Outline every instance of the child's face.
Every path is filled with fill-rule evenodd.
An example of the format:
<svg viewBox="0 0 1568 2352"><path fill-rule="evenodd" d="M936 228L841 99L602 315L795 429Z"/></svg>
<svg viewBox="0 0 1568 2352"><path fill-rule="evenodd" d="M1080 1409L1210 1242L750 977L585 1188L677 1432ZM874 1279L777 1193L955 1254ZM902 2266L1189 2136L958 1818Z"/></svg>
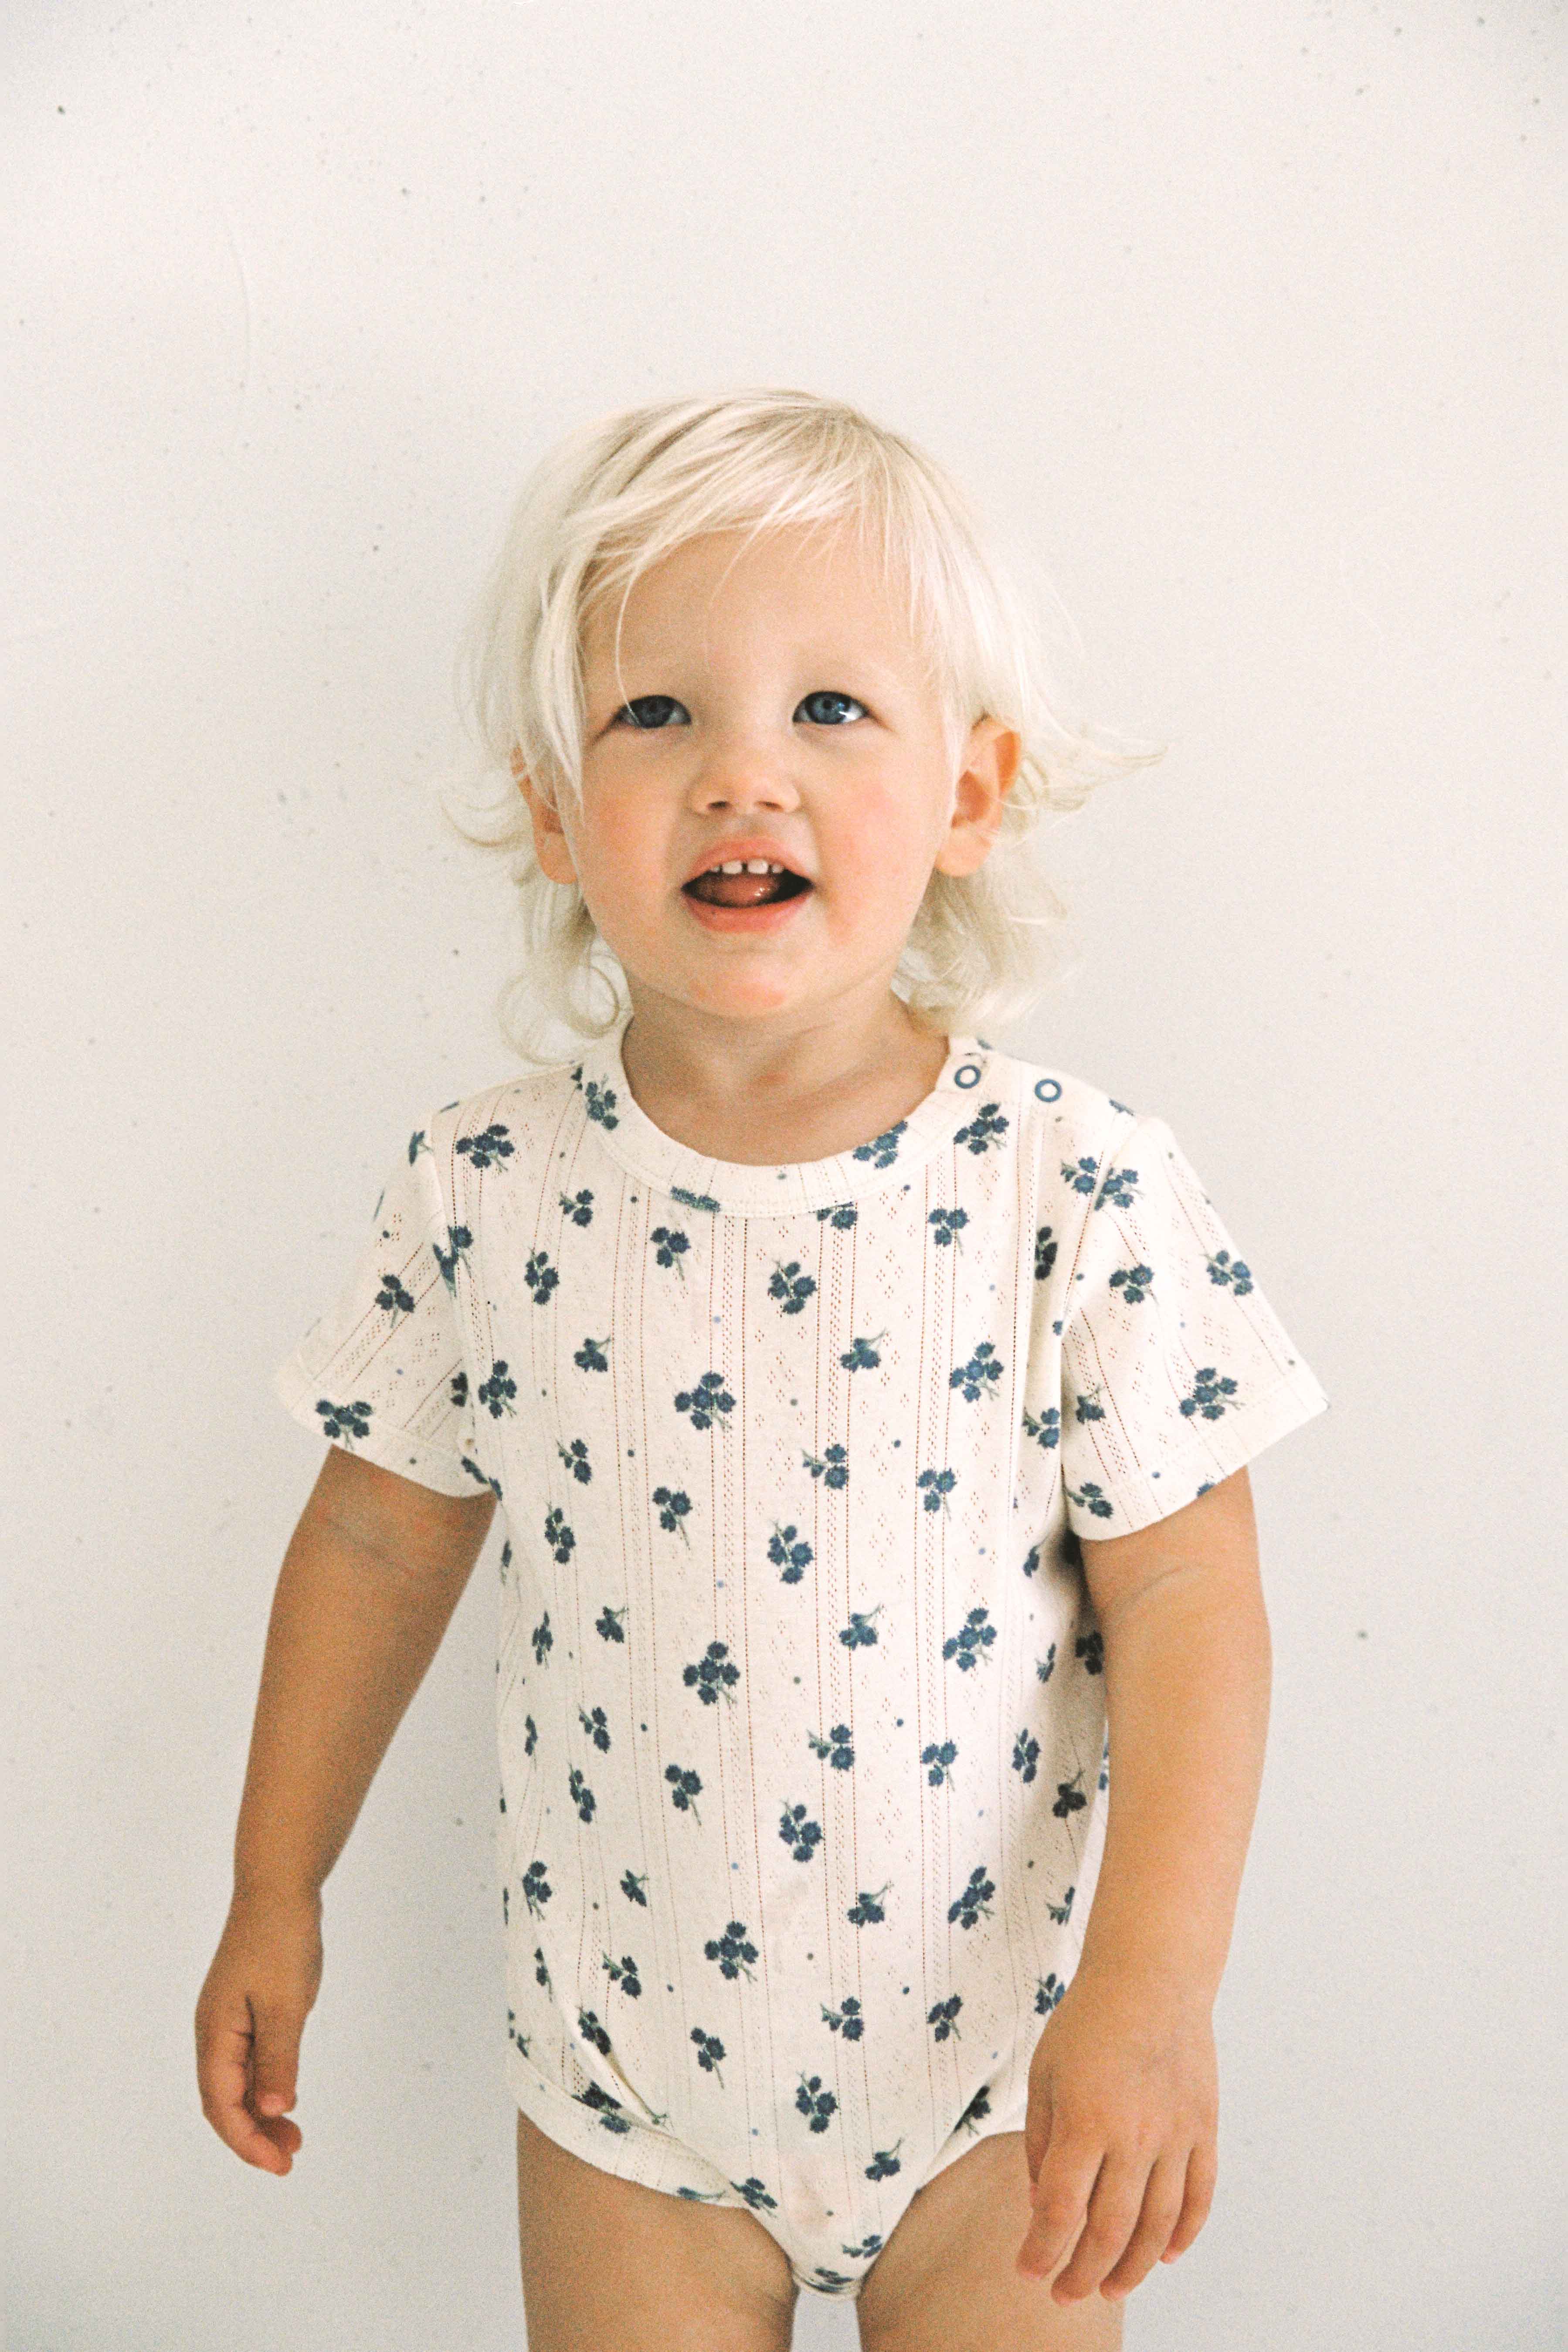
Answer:
<svg viewBox="0 0 1568 2352"><path fill-rule="evenodd" d="M752 540L731 530L688 542L638 578L625 609L616 673L615 597L588 616L583 645L585 693L581 812L550 813L521 772L542 868L555 880L576 879L598 929L620 961L637 1004L644 990L723 1020L885 1007L890 982L933 869L967 874L984 861L1017 762L1018 737L983 720L953 754L944 742L942 710L902 611L846 530L816 538L793 530ZM682 888L697 868L733 854L729 845L758 835L778 845L780 861L813 886L762 918L715 919Z"/></svg>

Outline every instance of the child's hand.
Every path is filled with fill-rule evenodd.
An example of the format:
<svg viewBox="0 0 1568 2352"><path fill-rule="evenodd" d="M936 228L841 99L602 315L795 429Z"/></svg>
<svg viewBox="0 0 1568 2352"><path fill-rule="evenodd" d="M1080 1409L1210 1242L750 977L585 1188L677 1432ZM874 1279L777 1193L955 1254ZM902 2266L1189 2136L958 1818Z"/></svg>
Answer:
<svg viewBox="0 0 1568 2352"><path fill-rule="evenodd" d="M1138 1979L1089 1978L1081 1968L1042 2032L1031 2063L1025 2139L1035 2210L1016 2264L1021 2274L1045 2279L1070 2250L1073 2257L1051 2286L1052 2300L1066 2304L1100 2288L1112 2301L1131 2292L1158 2260L1173 2261L1194 2241L1208 2214L1216 2179L1217 2061L1208 2007Z"/></svg>
<svg viewBox="0 0 1568 2352"><path fill-rule="evenodd" d="M317 1997L322 1971L320 1893L289 1895L236 1895L195 2011L197 2071L203 2113L225 2143L249 2164L287 2175L303 2136L282 2111L295 2103L300 2044L304 2021Z"/></svg>

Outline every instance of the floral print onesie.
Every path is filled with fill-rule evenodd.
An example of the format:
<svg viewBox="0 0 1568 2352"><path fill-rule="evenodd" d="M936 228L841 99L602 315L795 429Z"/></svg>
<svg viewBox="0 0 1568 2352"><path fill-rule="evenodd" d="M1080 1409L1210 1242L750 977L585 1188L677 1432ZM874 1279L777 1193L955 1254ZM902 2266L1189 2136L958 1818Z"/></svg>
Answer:
<svg viewBox="0 0 1568 2352"><path fill-rule="evenodd" d="M985 2134L1023 2128L1032 2049L1075 1970L1103 1848L1110 1774L1100 1643L1078 1541L1142 1529L1224 1478L1328 1404L1165 1126L1072 1077L954 1034L934 1090L889 1130L830 1159L783 1166L719 1162L667 1137L633 1101L621 1056L629 1012L574 1065L526 1075L431 1114L396 1157L353 1279L275 1376L282 1402L319 1436L447 1495L491 1491L500 1503L498 1894L505 1941L508 2088L545 2134L601 2168L688 2200L748 2207L784 2249L800 2285L852 2296L916 2190Z"/></svg>

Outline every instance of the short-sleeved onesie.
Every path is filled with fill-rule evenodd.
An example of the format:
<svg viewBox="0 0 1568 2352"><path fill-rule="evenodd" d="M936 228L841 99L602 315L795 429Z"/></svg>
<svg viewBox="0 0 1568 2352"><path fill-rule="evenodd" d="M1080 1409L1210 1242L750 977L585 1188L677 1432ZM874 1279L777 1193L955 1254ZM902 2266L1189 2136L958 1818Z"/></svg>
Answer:
<svg viewBox="0 0 1568 2352"><path fill-rule="evenodd" d="M1178 1509L1327 1404L1165 1126L1074 1078L955 1034L932 1093L889 1130L830 1159L784 1166L718 1162L665 1135L633 1101L620 1053L626 1013L576 1064L514 1079L431 1115L397 1157L353 1278L275 1377L289 1410L327 1439L446 1494L494 1492L505 1516L498 1648L499 1891L505 1936L508 2087L545 2134L601 2168L689 2200L748 2207L784 2249L799 2284L852 2296L916 2190L985 2134L1023 2128L1033 2046L1076 1969L1103 1845L1110 1780L1100 1640L1077 1539L1131 1533Z"/></svg>

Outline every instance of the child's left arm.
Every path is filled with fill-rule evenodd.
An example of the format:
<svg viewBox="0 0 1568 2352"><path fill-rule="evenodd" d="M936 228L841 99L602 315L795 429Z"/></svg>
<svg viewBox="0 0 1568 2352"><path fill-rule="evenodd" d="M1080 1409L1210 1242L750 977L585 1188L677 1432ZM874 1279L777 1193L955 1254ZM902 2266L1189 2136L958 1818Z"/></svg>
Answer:
<svg viewBox="0 0 1568 2352"><path fill-rule="evenodd" d="M1080 1539L1087 1581L1101 1627L1111 1763L1106 1846L1078 1971L1043 2031L1031 2064L1026 2144L1036 2210L1017 2260L1021 2273L1044 2279L1073 2250L1050 2292L1060 2304L1101 2289L1111 2300L1131 2291L1158 2259L1173 2260L1193 2242L1209 2212L1216 2177L1217 2065L1210 2016L1226 1961L1262 1774L1269 1701L1271 1654L1248 1477L1244 1467L1150 1528L1103 1542Z"/></svg>

